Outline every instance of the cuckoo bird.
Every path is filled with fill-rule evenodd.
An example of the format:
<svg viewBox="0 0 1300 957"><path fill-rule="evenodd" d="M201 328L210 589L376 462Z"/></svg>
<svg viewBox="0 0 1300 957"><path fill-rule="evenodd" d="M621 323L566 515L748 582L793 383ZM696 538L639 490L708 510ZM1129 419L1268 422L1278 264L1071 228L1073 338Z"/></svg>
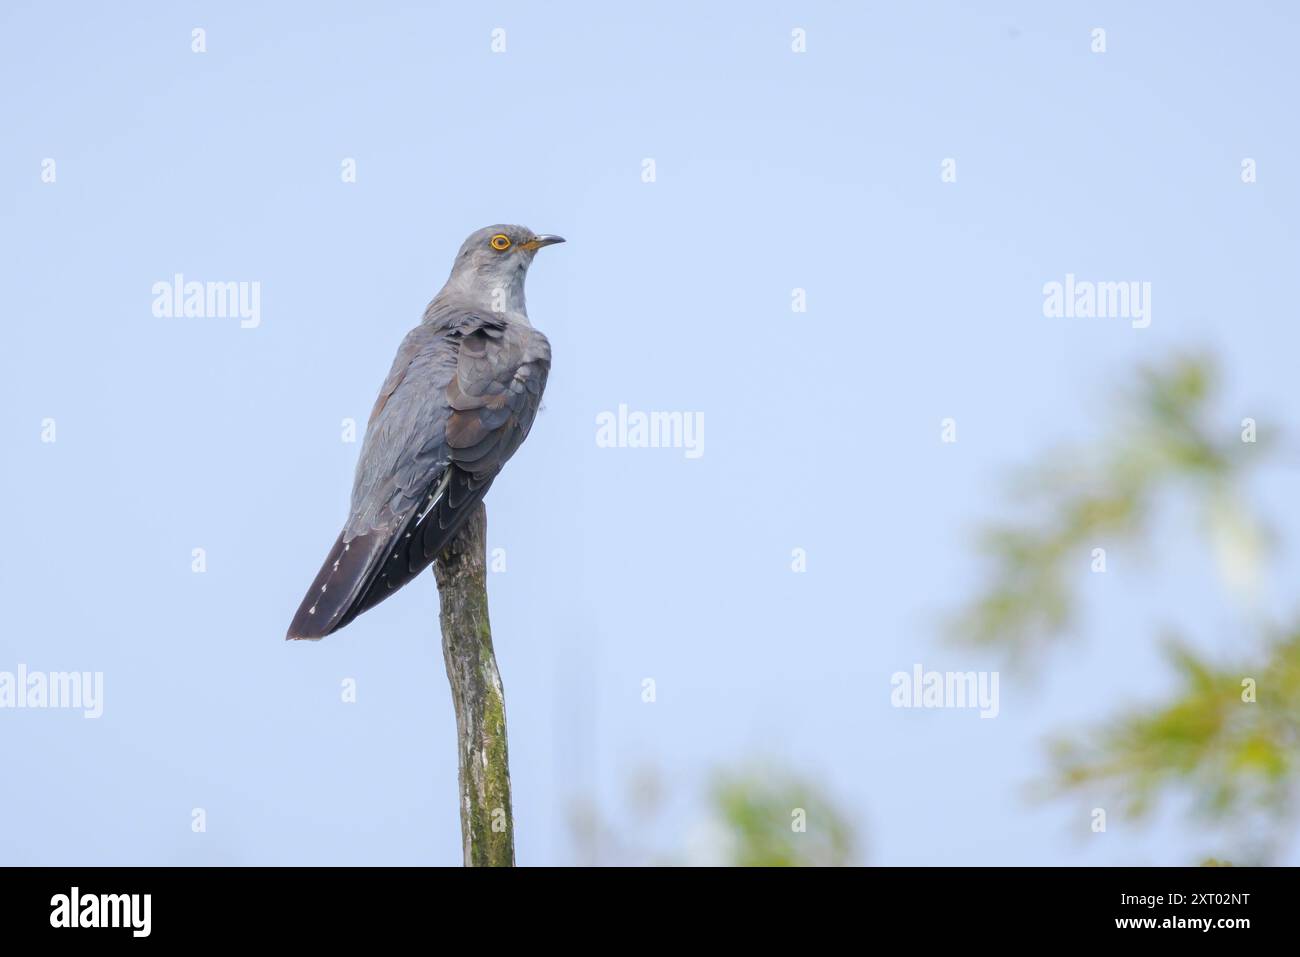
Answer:
<svg viewBox="0 0 1300 957"><path fill-rule="evenodd" d="M552 356L547 338L530 325L525 311L525 276L537 250L565 240L515 225L496 225L472 233L459 250L448 281L427 307L421 323L405 337L370 415L354 481L349 518L291 623L287 639L319 639L340 629L418 575L454 537L504 465L527 436L541 400Z"/></svg>

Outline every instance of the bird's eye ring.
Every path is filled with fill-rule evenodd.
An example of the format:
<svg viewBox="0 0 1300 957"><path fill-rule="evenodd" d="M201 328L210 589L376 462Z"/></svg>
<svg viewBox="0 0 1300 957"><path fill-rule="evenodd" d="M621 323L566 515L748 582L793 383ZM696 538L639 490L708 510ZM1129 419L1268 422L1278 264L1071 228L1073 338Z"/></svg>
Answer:
<svg viewBox="0 0 1300 957"><path fill-rule="evenodd" d="M490 240L490 245L495 249L499 251L503 251L507 249L511 246L511 241L505 234L496 234Z"/></svg>

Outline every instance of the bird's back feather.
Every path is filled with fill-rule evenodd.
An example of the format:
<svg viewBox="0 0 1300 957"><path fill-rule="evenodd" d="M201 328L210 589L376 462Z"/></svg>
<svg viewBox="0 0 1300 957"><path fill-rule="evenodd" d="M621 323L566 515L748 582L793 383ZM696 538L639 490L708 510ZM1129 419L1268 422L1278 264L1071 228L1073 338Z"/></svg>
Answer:
<svg viewBox="0 0 1300 957"><path fill-rule="evenodd" d="M451 540L530 429L549 372L550 350L545 338L524 321L452 306L437 314L431 306L429 319L406 336L373 410L358 464L349 519L294 617L288 638L321 638L341 628L418 575Z"/></svg>

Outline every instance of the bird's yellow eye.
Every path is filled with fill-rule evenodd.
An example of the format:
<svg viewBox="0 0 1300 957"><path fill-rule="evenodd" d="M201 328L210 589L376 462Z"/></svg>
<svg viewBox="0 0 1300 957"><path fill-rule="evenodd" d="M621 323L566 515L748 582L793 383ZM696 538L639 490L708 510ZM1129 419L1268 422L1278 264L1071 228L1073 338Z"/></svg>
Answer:
<svg viewBox="0 0 1300 957"><path fill-rule="evenodd" d="M499 251L503 251L507 249L511 246L511 241L505 234L497 234L492 237L489 244L495 249Z"/></svg>

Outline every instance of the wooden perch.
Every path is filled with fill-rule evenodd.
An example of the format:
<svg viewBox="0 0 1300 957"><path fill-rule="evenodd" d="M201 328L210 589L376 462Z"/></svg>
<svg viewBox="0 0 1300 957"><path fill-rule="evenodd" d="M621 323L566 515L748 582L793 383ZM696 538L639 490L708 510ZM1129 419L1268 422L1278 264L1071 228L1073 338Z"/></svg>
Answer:
<svg viewBox="0 0 1300 957"><path fill-rule="evenodd" d="M465 866L515 866L504 695L491 640L486 581L486 510L481 502L458 534L436 559L434 568L440 599L440 617L445 663L451 687L457 727L461 828Z"/></svg>

